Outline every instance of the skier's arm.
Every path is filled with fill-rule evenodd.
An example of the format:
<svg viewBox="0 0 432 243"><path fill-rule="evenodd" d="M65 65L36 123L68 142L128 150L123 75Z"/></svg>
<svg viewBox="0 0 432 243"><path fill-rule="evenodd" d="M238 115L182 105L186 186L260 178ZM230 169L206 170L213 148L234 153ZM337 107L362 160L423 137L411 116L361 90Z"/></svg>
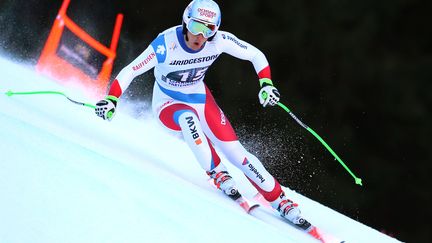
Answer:
<svg viewBox="0 0 432 243"><path fill-rule="evenodd" d="M280 96L279 92L273 85L271 78L271 73L270 69L269 64L264 54L258 49L252 45L246 42L239 39L230 33L226 32L221 32L223 33L218 33L220 39L218 47L221 51L243 60L247 60L252 63L256 72L258 76L261 89L259 92L259 100L261 104L265 107L268 105L273 106L277 104L279 100Z"/></svg>
<svg viewBox="0 0 432 243"><path fill-rule="evenodd" d="M128 65L121 70L114 80L111 85L107 96L103 100L99 101L96 105L95 111L96 115L106 120L111 120L115 112L116 105L118 100L122 94L127 88L135 77L144 73L152 68L158 63L155 52L152 45L149 45L139 56Z"/></svg>
<svg viewBox="0 0 432 243"><path fill-rule="evenodd" d="M151 45L149 45L146 50L145 50L134 60L128 65L121 70L112 83L109 91L107 96L112 96L118 99L121 95L127 88L135 77L140 75L146 72L152 68L158 63L156 57L155 51Z"/></svg>

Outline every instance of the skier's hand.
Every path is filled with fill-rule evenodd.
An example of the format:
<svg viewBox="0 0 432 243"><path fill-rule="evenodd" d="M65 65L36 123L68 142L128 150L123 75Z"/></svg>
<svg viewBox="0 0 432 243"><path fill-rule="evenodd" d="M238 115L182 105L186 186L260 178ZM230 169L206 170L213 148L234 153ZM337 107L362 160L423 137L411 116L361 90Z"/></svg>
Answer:
<svg viewBox="0 0 432 243"><path fill-rule="evenodd" d="M271 80L266 78L264 79L260 79L261 89L258 95L260 103L265 107L268 105L273 106L277 105L280 99L280 94L278 90L274 87Z"/></svg>
<svg viewBox="0 0 432 243"><path fill-rule="evenodd" d="M117 104L118 98L114 96L107 96L106 98L96 103L96 106L95 111L96 115L104 119L105 120L111 121L115 113L116 106Z"/></svg>

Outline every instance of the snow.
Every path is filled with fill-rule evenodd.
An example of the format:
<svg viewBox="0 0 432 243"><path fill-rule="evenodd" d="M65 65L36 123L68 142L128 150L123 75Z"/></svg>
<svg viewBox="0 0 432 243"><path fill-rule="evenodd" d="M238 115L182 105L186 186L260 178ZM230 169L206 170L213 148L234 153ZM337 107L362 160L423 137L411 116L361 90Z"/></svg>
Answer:
<svg viewBox="0 0 432 243"><path fill-rule="evenodd" d="M151 116L144 118L133 118L128 111L133 108L125 102L120 102L117 114L110 123L95 116L90 108L74 104L59 95L19 95L9 97L3 94L9 90L18 91L53 90L64 92L72 98L83 102L94 103L78 90L66 88L34 72L33 67L17 64L0 57L1 78L0 83L0 155L0 242L14 243L121 242L133 243L138 242L317 242L315 239L286 223L277 215L262 206L250 216L237 205L212 186L192 154L181 140L166 133ZM298 203L305 217L322 229L329 241L342 240L349 242L400 242L392 238L286 188L287 196ZM240 190L247 197L252 198L256 191L238 170L226 163L237 182Z"/></svg>

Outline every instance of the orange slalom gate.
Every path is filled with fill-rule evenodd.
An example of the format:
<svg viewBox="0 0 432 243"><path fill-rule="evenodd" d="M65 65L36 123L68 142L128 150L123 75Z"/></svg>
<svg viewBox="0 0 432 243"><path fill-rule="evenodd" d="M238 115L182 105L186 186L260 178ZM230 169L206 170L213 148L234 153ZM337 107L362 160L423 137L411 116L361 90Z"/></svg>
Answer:
<svg viewBox="0 0 432 243"><path fill-rule="evenodd" d="M55 20L52 28L36 66L37 71L53 78L66 85L85 87L85 92L97 98L105 94L107 87L109 83L118 44L123 17L123 14L118 14L116 18L115 24L110 46L109 48L100 43L92 37L69 18L66 13L70 0L64 0ZM79 68L76 67L56 53L65 27L80 39L102 55L106 57L96 78L92 78ZM72 84L69 82L78 82Z"/></svg>

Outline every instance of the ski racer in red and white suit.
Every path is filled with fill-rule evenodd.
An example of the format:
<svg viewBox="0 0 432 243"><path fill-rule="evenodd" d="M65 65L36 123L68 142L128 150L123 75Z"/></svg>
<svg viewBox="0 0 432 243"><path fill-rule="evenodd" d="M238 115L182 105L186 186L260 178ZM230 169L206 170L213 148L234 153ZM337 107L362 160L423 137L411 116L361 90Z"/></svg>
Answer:
<svg viewBox="0 0 432 243"><path fill-rule="evenodd" d="M116 104L117 100L128 87L134 78L154 68L155 83L153 93L152 108L155 115L165 128L182 136L194 154L201 166L209 175L217 172L226 170L214 148L215 146L224 154L227 159L244 173L249 180L264 197L268 201L277 209L281 201L286 199L279 183L264 167L258 158L246 150L239 141L229 121L217 104L204 82L206 72L212 64L222 53L226 53L237 58L250 61L253 65L258 75L259 79L270 80L271 75L268 61L262 52L250 44L239 39L229 32L218 30L211 40L207 41L199 48L195 50L189 47L186 42L182 25L170 28L159 34L143 52L117 75L110 88L108 98Z"/></svg>

